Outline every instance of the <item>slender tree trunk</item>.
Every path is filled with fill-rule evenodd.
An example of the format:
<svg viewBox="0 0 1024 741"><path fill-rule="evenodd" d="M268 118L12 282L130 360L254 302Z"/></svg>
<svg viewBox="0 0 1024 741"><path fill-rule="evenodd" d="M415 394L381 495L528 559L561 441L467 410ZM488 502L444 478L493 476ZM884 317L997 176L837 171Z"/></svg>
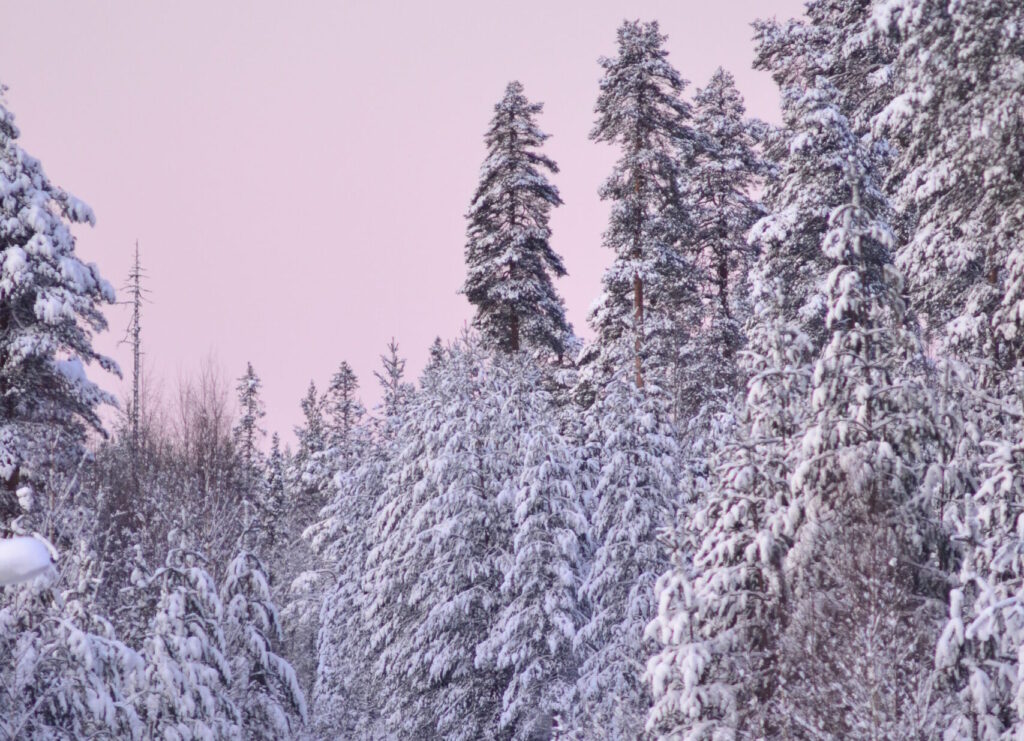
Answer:
<svg viewBox="0 0 1024 741"><path fill-rule="evenodd" d="M643 283L639 273L634 273L633 282L634 304L634 340L635 344L634 353L636 384L638 388L643 388L644 384L642 362L641 358L643 341L644 306ZM637 210L632 255L638 262L642 257L642 240L643 220L641 216L643 209L640 200L642 171L634 172L633 181L633 187ZM640 143L638 139L637 149L640 150Z"/></svg>
<svg viewBox="0 0 1024 741"><path fill-rule="evenodd" d="M516 353L520 348L520 324L517 312L513 309L509 326L509 345L511 352ZM509 123L511 132L508 156L514 162L517 146L517 138L514 126L515 118L510 111L509 116ZM517 203L516 198L509 198L509 215L510 233L515 236L516 230L516 223ZM509 267L509 279L513 279L515 271L515 262Z"/></svg>
<svg viewBox="0 0 1024 741"><path fill-rule="evenodd" d="M510 345L512 353L517 353L520 349L520 324L518 315L513 312L510 323Z"/></svg>
<svg viewBox="0 0 1024 741"><path fill-rule="evenodd" d="M636 383L638 388L642 388L644 384L641 355L642 347L642 339L644 318L643 295L643 284L639 275L635 274L633 280L634 302L635 365Z"/></svg>

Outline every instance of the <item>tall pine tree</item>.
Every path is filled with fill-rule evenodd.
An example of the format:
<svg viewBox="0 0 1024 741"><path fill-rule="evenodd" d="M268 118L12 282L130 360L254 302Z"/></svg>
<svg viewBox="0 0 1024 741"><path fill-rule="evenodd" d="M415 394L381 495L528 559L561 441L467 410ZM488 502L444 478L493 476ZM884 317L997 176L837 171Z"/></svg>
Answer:
<svg viewBox="0 0 1024 741"><path fill-rule="evenodd" d="M751 195L765 169L758 147L766 129L762 123L746 118L744 103L731 74L719 67L706 86L694 95L694 127L704 141L691 166L683 174L683 185L694 219L693 242L685 246L695 268L702 305L700 327L689 333L675 380L678 417L687 419L708 405L706 412L720 411L734 396L739 387L738 355L745 343L743 326L750 312L746 280L756 252L745 240L750 227L763 215L763 208Z"/></svg>
<svg viewBox="0 0 1024 741"><path fill-rule="evenodd" d="M481 178L468 214L466 255L467 275L463 292L476 309L474 324L486 341L507 352L516 352L523 347L546 350L561 356L571 332L565 316L564 305L551 280L567 274L561 258L550 246L549 211L562 203L557 189L544 174L559 172L555 162L538 151L548 137L534 122L544 105L527 101L522 84L516 81L508 84L503 98L495 107L495 113L485 138L487 156L481 170Z"/></svg>
<svg viewBox="0 0 1024 741"><path fill-rule="evenodd" d="M604 72L596 107L597 119L591 139L620 146L621 156L599 194L613 205L603 244L614 252L614 261L603 277L603 293L590 318L597 333L597 378L606 378L628 363L637 384L642 386L647 370L654 371L663 388L666 374L676 365L680 333L698 309L692 268L679 247L692 231L692 224L680 191L681 168L696 150L696 138L688 123L691 115L690 106L680 98L685 82L667 60L666 39L656 22L625 22L618 30L618 56L599 60Z"/></svg>

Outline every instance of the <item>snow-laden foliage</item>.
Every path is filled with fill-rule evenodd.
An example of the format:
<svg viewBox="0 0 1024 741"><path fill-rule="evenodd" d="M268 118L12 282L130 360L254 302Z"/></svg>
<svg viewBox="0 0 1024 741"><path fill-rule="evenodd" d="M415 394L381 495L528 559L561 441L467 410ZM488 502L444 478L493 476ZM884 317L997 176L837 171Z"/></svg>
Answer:
<svg viewBox="0 0 1024 741"><path fill-rule="evenodd" d="M783 565L790 602L780 642L782 684L774 723L791 733L804 728L835 737L907 737L932 733L928 688L938 592L929 582L931 535L930 503L919 494L922 441L932 437L932 420L912 369L921 351L906 322L902 277L892 264L893 234L887 222L888 209L868 153L839 111L832 116L838 148L821 165L843 183L849 201L832 211L820 249L833 266L824 287L828 340L815 365L809 402L811 422L804 434L791 484L790 516L794 521L792 541ZM824 86L818 95L835 96L834 90Z"/></svg>
<svg viewBox="0 0 1024 741"><path fill-rule="evenodd" d="M71 588L61 584L53 574L17 587L8 587L0 598L0 723L0 737L14 739L40 739L97 737L139 739L146 737L136 698L144 686L143 663L140 655L118 640L109 621L91 611L80 590L86 583Z"/></svg>
<svg viewBox="0 0 1024 741"><path fill-rule="evenodd" d="M335 500L321 511L323 519L307 531L314 549L333 577L329 587L324 590L319 620L316 680L313 695L318 724L324 733L335 732L351 738L371 737L377 716L370 648L372 629L362 615L369 599L363 584L375 502L382 485L389 449L381 446L367 452L365 460L355 470L339 475Z"/></svg>
<svg viewBox="0 0 1024 741"><path fill-rule="evenodd" d="M386 691L387 725L394 734L420 736L430 729L445 738L485 739L496 730L500 707L502 676L476 666L477 647L483 642L500 606L500 586L510 539L509 503L503 495L515 451L506 446L504 425L524 424L515 409L505 409L500 394L501 371L487 364L479 347L471 344L453 347L439 373L437 388L423 394L420 410L412 416L428 421L429 428L409 430L425 439L417 466L424 474L408 488L399 476L397 489L385 489L385 499L411 498L411 504L396 535L404 542L399 547L404 598L399 614L388 617L404 619L400 636L390 636L377 662Z"/></svg>
<svg viewBox="0 0 1024 741"><path fill-rule="evenodd" d="M898 51L894 38L877 33L873 18L876 6L885 5L885 0L807 0L803 17L781 21L774 18L755 21L757 44L755 67L770 69L777 84L782 89L824 77L841 92L848 121L855 134L861 136L870 131L874 117L893 97L893 63Z"/></svg>
<svg viewBox="0 0 1024 741"><path fill-rule="evenodd" d="M591 498L590 534L594 542L593 560L581 586L581 596L590 611L574 642L582 659L577 682L579 704L574 713L573 724L582 738L635 739L642 730L650 696L643 680L644 662L649 653L644 630L656 611L655 582L668 566L668 552L657 535L671 524L678 501L675 474L676 446L674 429L668 417L665 398L652 383L639 389L625 372L608 385L604 397L588 411L588 433L600 451L600 471Z"/></svg>
<svg viewBox="0 0 1024 741"><path fill-rule="evenodd" d="M479 647L477 663L511 675L503 694L500 726L512 739L548 738L555 723L572 714L565 704L570 700L575 676L573 645L583 614L578 600L582 559L581 541L586 537L587 524L573 480L571 447L553 425L549 410L544 403L525 435L523 466L512 495L513 540L510 565L501 587L504 606L486 639Z"/></svg>
<svg viewBox="0 0 1024 741"><path fill-rule="evenodd" d="M372 668L372 626L363 618L371 597L365 579L376 505L390 466L397 457L396 436L416 390L404 380L405 360L399 356L397 343L393 340L388 344L388 354L381 356L382 369L375 373L383 394L379 418L374 421L374 437L361 446L358 465L337 474L334 481L335 493L333 499L320 513L321 519L307 530L306 536L333 580L323 594L318 638L316 679L313 694L317 725L323 735L336 733L353 738L378 737L380 726L377 686Z"/></svg>
<svg viewBox="0 0 1024 741"><path fill-rule="evenodd" d="M651 627L666 647L648 666L658 700L649 725L668 738L699 738L753 733L824 737L900 737L925 732L929 719L928 643L934 630L937 588L921 576L930 564L931 514L918 486L925 441L934 436L927 398L915 380L920 350L907 322L902 279L891 263L893 239L887 203L878 185L872 152L852 133L837 91L822 76L784 92L794 103L782 136L789 140L780 183L769 197L774 212L753 228L754 239L766 240L755 276L757 306L750 328L753 361L746 424L720 464L718 488L690 522L697 551L691 563L684 558L662 579L659 618ZM786 266L793 281L784 286L767 264L778 261L780 244L801 249ZM821 347L810 375L806 363L815 344ZM822 283L820 268L831 268Z"/></svg>
<svg viewBox="0 0 1024 741"><path fill-rule="evenodd" d="M948 722L945 738L971 736L984 739L1011 738L1024 731L1024 715L1021 652L1024 648L1024 605L1019 587L1022 570L1022 539L1020 511L1022 465L1019 404L995 406L995 399L968 392L967 398L953 398L944 419L959 420L963 434L957 447L949 450L932 473L937 491L943 495L944 521L952 532L960 562L956 584L949 596L948 620L935 651L935 664L951 679L956 699L955 713ZM979 428L992 429L994 420L1002 420L1005 426L990 438L978 442ZM966 386L965 380L948 384L957 390Z"/></svg>
<svg viewBox="0 0 1024 741"><path fill-rule="evenodd" d="M1021 127L1024 105L1024 9L1016 0L979 0L975 2L935 0L894 0L875 3L871 23L878 37L898 40L898 54L892 65L893 91L889 102L874 119L874 132L891 137L898 148L898 157L889 177L896 204L912 216L912 237L899 251L897 263L909 278L908 286L916 308L927 316L927 327L937 343L963 357L976 355L1007 366L1017 363L1020 351L1022 253L1019 235L1024 224L1024 138Z"/></svg>
<svg viewBox="0 0 1024 741"><path fill-rule="evenodd" d="M205 568L205 560L202 555L186 547L175 534L165 564L146 579L148 587L158 593L156 608L144 641L143 654L145 663L144 716L147 736L169 739L218 738L242 738L241 714L231 695L232 675L222 627L222 605L213 579Z"/></svg>
<svg viewBox="0 0 1024 741"><path fill-rule="evenodd" d="M394 339L382 357L380 405L367 411L351 365L308 386L294 450L275 433L264 450L262 384L250 364L233 390L208 363L168 404L144 382L130 420L113 415L113 439L86 441L108 397L84 373L90 363L114 367L90 346L113 292L76 254L71 225L94 221L88 208L48 182L39 163L22 151L12 117L0 104L0 534L42 535L62 554L35 581L0 587L0 736L18 738L638 739L1004 739L1024 736L1024 554L1021 336L1024 204L1024 6L1015 0L807 0L801 19L756 22L755 65L781 88L781 127L749 121L733 78L721 68L691 97L669 59L657 22L625 21L615 54L603 60L593 140L615 146L619 157L601 192L612 212L603 240L612 255L590 317L594 340L574 338L552 281L567 268L551 246L550 215L561 203L535 105L514 82L494 110L480 182L467 215L466 283L476 331L449 345L434 341L418 384L408 384Z"/></svg>
<svg viewBox="0 0 1024 741"><path fill-rule="evenodd" d="M243 549L229 564L220 595L224 610L223 626L228 663L231 669L231 696L241 715L241 733L245 739L279 739L289 737L307 717L305 700L294 670L289 663L274 650L282 638L279 618L271 596L265 567L258 557Z"/></svg>
<svg viewBox="0 0 1024 741"><path fill-rule="evenodd" d="M114 399L86 376L86 367L95 362L108 371L118 373L116 363L93 350L92 335L107 328L101 307L114 301L114 291L95 265L82 262L76 255L72 224L95 224L95 218L89 206L49 181L40 162L21 148L13 114L6 107L0 85L0 519L0 531L6 530L6 520L23 512L17 491L28 491L44 477L49 455L39 450L54 433L60 433L62 466L72 465L81 454L86 430L102 430L97 407Z"/></svg>

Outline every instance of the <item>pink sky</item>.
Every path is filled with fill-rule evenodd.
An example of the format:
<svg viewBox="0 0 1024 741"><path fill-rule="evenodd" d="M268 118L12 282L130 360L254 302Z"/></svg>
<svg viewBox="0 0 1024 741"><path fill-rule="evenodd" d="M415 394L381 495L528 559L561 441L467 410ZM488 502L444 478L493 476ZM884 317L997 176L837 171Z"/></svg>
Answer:
<svg viewBox="0 0 1024 741"><path fill-rule="evenodd" d="M553 245L564 257L570 275L558 283L578 332L586 333L585 316L611 254L600 246L607 213L596 192L615 158L613 149L588 141L600 72L596 59L615 52L615 30L624 18L657 19L669 37L670 60L694 86L701 86L719 64L734 72L751 114L777 121L777 92L767 75L751 71L753 18L799 14L803 0L528 1L497 3L467 0L424 2L15 2L0 3L0 75L28 152L41 159L51 179L94 206L98 226L78 230L78 250L116 286L123 285L138 238L151 292L143 323L146 362L169 387L211 353L232 380L250 359L264 381L268 428L280 430L287 441L301 416L298 403L312 377L322 389L342 358L353 364L370 405L378 398L372 373L389 338L395 335L415 376L434 337L453 338L472 313L458 290L463 278L464 214L475 186L487 121L508 80L520 79L529 98L546 103L540 125L553 136L545 149L563 170L555 179L566 204L553 215ZM119 346L129 314L117 307L108 311L111 331L96 343L130 371L128 348ZM106 387L121 392L122 383L110 377Z"/></svg>

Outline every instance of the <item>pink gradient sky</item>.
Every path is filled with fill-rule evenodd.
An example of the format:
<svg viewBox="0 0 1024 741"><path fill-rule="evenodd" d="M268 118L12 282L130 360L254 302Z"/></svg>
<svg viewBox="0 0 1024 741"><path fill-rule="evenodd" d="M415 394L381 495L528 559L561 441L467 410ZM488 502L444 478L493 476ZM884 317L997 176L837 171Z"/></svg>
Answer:
<svg viewBox="0 0 1024 741"><path fill-rule="evenodd" d="M372 373L389 337L396 336L415 376L434 337L453 338L472 313L458 290L463 278L464 217L483 155L482 134L507 81L518 78L531 99L545 102L541 126L552 135L546 149L563 170L555 179L566 204L553 215L554 247L563 254L570 275L558 283L578 332L586 333L585 318L611 254L600 246L607 210L596 194L616 155L611 148L588 141L600 73L597 56L615 53L615 30L624 18L657 19L669 37L670 59L695 88L720 64L734 72L751 114L777 121L777 92L767 75L751 71L753 18L801 13L803 0L658 0L496 3L467 0L427 2L45 2L0 0L0 75L28 151L42 160L50 178L94 206L98 226L77 230L79 252L117 286L124 284L137 237L152 291L143 322L147 364L168 387L211 353L232 380L250 359L264 380L267 426L291 440L301 398L311 377L322 388L342 358L353 364L370 406L378 397ZM107 311L112 330L96 343L130 371L128 348L119 346L129 314L117 307ZM121 392L123 383L111 378L106 387Z"/></svg>

